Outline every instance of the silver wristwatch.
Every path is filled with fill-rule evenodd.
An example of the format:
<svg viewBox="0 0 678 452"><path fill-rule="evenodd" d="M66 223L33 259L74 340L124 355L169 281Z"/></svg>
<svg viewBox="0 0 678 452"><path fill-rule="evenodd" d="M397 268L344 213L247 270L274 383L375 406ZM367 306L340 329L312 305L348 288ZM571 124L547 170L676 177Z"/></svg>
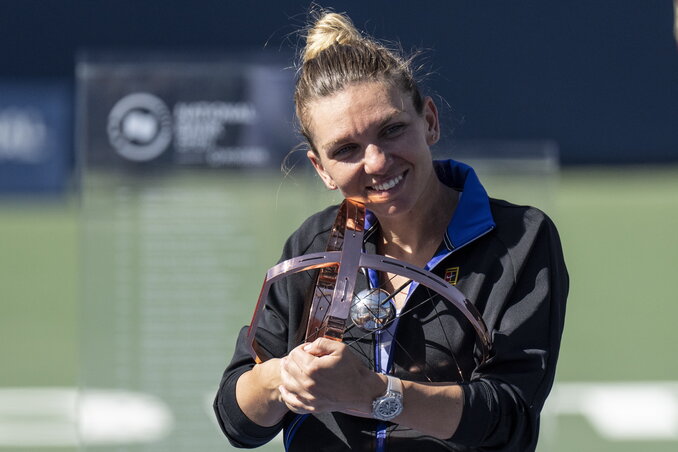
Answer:
<svg viewBox="0 0 678 452"><path fill-rule="evenodd" d="M401 380L388 374L387 377L387 388L386 392L383 396L379 397L373 401L373 416L374 418L386 421L390 421L401 413L403 409L402 384Z"/></svg>

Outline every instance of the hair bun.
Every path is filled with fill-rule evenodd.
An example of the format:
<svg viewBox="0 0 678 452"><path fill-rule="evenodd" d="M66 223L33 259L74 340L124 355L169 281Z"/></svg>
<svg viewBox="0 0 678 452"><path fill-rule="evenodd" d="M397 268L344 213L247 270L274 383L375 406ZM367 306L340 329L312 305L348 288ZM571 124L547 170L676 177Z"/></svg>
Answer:
<svg viewBox="0 0 678 452"><path fill-rule="evenodd" d="M362 40L362 35L355 27L352 22L347 16L336 13L324 13L313 25L309 30L306 39L306 45L303 54L303 63L316 57L319 53L335 44L348 44Z"/></svg>

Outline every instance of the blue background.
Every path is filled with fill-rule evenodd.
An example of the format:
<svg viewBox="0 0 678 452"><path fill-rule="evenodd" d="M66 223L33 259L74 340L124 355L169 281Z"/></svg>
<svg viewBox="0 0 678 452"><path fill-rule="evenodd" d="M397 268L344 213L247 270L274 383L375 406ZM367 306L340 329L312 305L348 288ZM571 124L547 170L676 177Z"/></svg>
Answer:
<svg viewBox="0 0 678 452"><path fill-rule="evenodd" d="M337 1L323 4L349 13L356 25L377 37L400 42L406 51L421 49L425 90L437 96L446 126L443 147L457 139L554 140L559 146L563 165L678 162L678 51L673 33L673 5L671 0L599 0L447 1L375 0L367 2ZM82 51L214 53L266 49L283 54L293 52L298 39L294 33L304 23L310 2L289 0L269 1L195 0L191 1L131 0L3 0L0 4L0 80L65 79L73 83L76 57Z"/></svg>

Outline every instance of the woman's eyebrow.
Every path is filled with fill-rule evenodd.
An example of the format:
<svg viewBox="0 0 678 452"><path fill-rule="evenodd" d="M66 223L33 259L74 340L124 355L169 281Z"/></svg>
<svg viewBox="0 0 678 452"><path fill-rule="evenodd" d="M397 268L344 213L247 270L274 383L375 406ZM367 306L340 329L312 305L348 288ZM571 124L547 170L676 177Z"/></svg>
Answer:
<svg viewBox="0 0 678 452"><path fill-rule="evenodd" d="M394 118L403 113L403 111L401 110L396 110L392 112L392 113L388 115L380 122L378 127L381 128L383 127L394 119Z"/></svg>

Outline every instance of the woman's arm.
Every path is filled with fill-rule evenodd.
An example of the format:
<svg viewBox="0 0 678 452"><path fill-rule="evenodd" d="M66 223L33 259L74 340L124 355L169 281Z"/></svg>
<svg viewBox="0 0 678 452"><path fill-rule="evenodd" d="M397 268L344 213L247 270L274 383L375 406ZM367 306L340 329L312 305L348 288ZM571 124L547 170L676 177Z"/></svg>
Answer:
<svg viewBox="0 0 678 452"><path fill-rule="evenodd" d="M272 359L263 363L255 365L252 369L242 374L236 384L236 400L244 414L253 422L264 427L274 426L281 421L284 415L289 411L282 399L279 389L281 383L280 374L280 359Z"/></svg>
<svg viewBox="0 0 678 452"><path fill-rule="evenodd" d="M291 352L289 356L281 360L281 399L291 411L298 413L308 413L336 411L363 417L372 417L372 402L386 392L387 383L386 376L370 370L342 343L321 337L312 343L300 346ZM427 383L403 381L403 412L392 421L403 426L414 429L424 434L443 439L448 439L453 435L459 423L463 409L463 390L459 385L451 383Z"/></svg>

